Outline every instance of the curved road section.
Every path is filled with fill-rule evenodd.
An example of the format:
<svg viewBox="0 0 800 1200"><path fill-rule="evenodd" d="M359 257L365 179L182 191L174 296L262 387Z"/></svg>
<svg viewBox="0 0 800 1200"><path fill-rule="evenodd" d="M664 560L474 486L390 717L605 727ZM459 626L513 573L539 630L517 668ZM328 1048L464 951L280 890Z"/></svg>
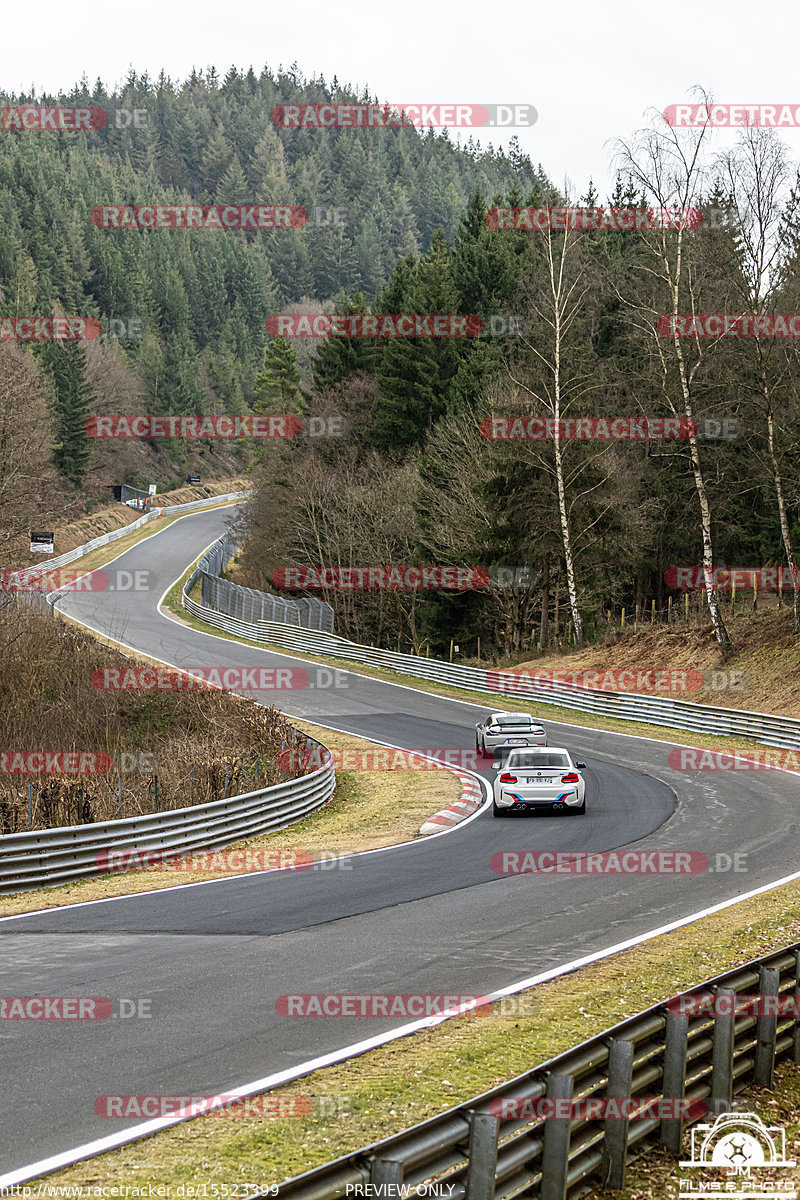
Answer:
<svg viewBox="0 0 800 1200"><path fill-rule="evenodd" d="M546 720L549 743L565 745L588 764L587 816L494 820L489 809L446 834L349 858L337 869L233 878L0 921L0 993L4 996L96 996L144 1003L148 1018L0 1021L2 1065L0 1175L138 1123L96 1116L93 1101L104 1095L200 1095L224 1092L405 1023L388 1017L289 1017L278 1013L279 995L363 993L483 994L603 949L777 880L796 869L796 813L800 781L787 773L680 772L668 766L670 745ZM114 568L149 571L153 590L70 595L59 604L63 612L149 656L180 667L306 667L317 678L308 662L196 631L159 612L158 599L182 569L225 531L226 512L217 510L184 517L119 557ZM480 707L342 671L338 687L247 694L298 716L396 746L472 749ZM505 874L496 870L504 852L607 851L620 847L708 856L709 868L693 873L595 874ZM744 870L719 870L738 854Z"/></svg>

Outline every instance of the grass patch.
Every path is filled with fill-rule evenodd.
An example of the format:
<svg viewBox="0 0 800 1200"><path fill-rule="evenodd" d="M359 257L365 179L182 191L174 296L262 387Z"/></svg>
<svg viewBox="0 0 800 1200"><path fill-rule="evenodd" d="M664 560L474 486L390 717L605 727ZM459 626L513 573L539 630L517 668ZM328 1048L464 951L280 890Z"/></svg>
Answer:
<svg viewBox="0 0 800 1200"><path fill-rule="evenodd" d="M233 843L231 849L304 850L316 857L369 850L413 839L428 816L460 797L462 788L457 777L449 771L403 771L401 784L395 771L337 771L337 789L328 804L302 821L283 830ZM217 873L151 869L85 880L37 891L0 896L0 917L183 885L204 880L223 878ZM372 742L303 723L303 732L324 742L331 750L370 749Z"/></svg>
<svg viewBox="0 0 800 1200"><path fill-rule="evenodd" d="M800 938L800 884L794 883L730 908L669 934L521 994L516 1011L461 1016L275 1090L274 1096L307 1096L323 1110L291 1119L197 1119L52 1175L52 1181L67 1186L120 1183L249 1185L263 1187L295 1175L436 1114L529 1069L658 1001ZM253 1074L267 1073L267 1064L253 1063Z"/></svg>

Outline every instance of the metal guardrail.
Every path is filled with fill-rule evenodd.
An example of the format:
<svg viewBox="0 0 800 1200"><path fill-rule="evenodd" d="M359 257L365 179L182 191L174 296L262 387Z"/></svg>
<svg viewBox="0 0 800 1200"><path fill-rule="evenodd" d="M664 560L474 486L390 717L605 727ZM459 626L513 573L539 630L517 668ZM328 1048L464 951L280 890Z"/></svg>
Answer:
<svg viewBox="0 0 800 1200"><path fill-rule="evenodd" d="M280 623L265 621L248 622L216 612L190 598L189 593L197 577L196 571L183 588L182 604L186 611L208 623L244 638L307 654L329 656L378 667L475 692L513 698L519 704L532 700L554 706L595 713L622 720L690 730L716 736L744 737L766 745L800 749L800 720L777 715L708 705L656 696L593 690L546 680L538 684L534 678L515 679L512 671L486 670L364 646L334 635L290 627Z"/></svg>
<svg viewBox="0 0 800 1200"><path fill-rule="evenodd" d="M335 772L332 755L323 766L303 777L209 803L149 815L90 824L0 836L0 894L36 889L110 873L106 853L123 849L131 853L158 850L186 853L227 846L234 842L288 826L323 805L332 796L335 786ZM313 738L306 742L321 747Z"/></svg>
<svg viewBox="0 0 800 1200"><path fill-rule="evenodd" d="M54 568L65 566L93 550L122 538L149 522L163 515L169 515L179 512L210 507L216 504L243 498L250 494L248 491L224 494L182 504L153 509L131 523L102 535L72 550L45 563L37 564L21 569L27 572L37 570L48 571Z"/></svg>
<svg viewBox="0 0 800 1200"><path fill-rule="evenodd" d="M450 1200L499 1200L520 1194L544 1200L571 1200L595 1186L622 1188L631 1156L659 1144L678 1157L684 1127L694 1122L659 1118L587 1120L583 1116L500 1120L493 1102L508 1099L642 1097L704 1101L711 1115L729 1111L734 1097L748 1086L772 1087L774 1062L787 1056L800 1063L800 1022L794 1016L734 1015L731 998L738 994L793 997L800 1005L800 942L694 987L685 997L714 993L729 1009L712 1017L681 1012L673 999L654 1006L501 1085L401 1133L369 1145L279 1185L280 1200L336 1200L348 1192L360 1200L366 1195L396 1197L426 1186ZM364 1191L371 1185L391 1185L378 1191Z"/></svg>
<svg viewBox="0 0 800 1200"><path fill-rule="evenodd" d="M229 536L224 536L203 555L185 586L185 591L189 592L200 577L203 607L234 619L251 622L267 620L271 622L323 632L333 632L334 611L331 605L315 598L295 600L289 600L259 590L247 588L218 577L236 550L236 544Z"/></svg>
<svg viewBox="0 0 800 1200"><path fill-rule="evenodd" d="M198 564L192 585L199 575L201 580L203 606L237 619L250 621L263 620L324 632L333 632L334 612L332 605L314 598L290 600L257 590L240 586L219 577L221 572L236 550L236 544L227 536L221 539L203 557Z"/></svg>

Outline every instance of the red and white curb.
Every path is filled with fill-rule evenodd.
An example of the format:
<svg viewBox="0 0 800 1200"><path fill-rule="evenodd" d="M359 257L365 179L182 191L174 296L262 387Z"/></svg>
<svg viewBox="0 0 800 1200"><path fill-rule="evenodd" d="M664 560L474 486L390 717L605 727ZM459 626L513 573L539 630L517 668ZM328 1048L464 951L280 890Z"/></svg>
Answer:
<svg viewBox="0 0 800 1200"><path fill-rule="evenodd" d="M420 827L419 834L424 835L442 831L459 823L475 812L483 804L484 794L480 782L472 776L456 771L462 785L462 798L434 814Z"/></svg>

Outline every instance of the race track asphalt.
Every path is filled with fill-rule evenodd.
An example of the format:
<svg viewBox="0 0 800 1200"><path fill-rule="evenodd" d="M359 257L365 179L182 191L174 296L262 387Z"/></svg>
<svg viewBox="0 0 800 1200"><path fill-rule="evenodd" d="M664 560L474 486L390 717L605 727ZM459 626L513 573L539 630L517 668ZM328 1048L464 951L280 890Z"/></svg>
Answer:
<svg viewBox="0 0 800 1200"><path fill-rule="evenodd" d="M488 810L448 834L346 859L338 868L240 877L0 921L0 993L4 996L96 996L150 1000L151 1018L82 1021L1 1021L0 1174L137 1123L97 1117L93 1100L108 1094L214 1095L404 1023L394 1018L280 1017L275 1000L284 993L391 993L482 994L599 950L788 875L798 868L797 808L800 780L782 772L681 772L668 765L669 744L547 721L549 743L565 745L587 763L587 816L541 815L497 821ZM329 674L298 659L200 633L158 612L157 601L181 570L224 531L228 509L188 515L130 550L105 570L150 571L150 590L73 594L59 602L61 610L145 654L175 666L299 666L321 683ZM474 748L474 724L487 709L343 671L336 686L248 694L300 718L404 747ZM746 871L624 875L502 875L492 870L491 855L503 850L607 850L621 847L702 852L715 867L718 855L745 855Z"/></svg>

